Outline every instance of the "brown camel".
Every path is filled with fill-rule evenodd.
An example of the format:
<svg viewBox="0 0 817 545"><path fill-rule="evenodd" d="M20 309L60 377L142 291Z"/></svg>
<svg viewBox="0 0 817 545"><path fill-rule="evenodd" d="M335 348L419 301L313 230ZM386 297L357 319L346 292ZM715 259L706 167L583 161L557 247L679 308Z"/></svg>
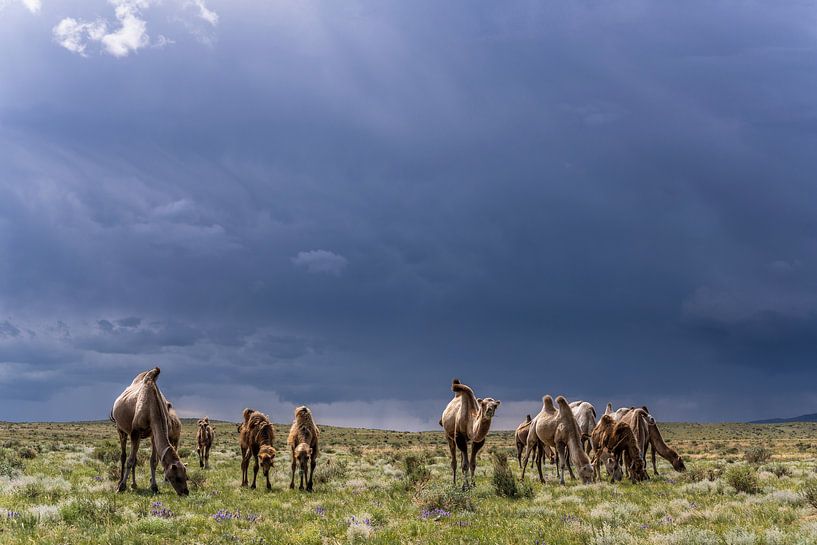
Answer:
<svg viewBox="0 0 817 545"><path fill-rule="evenodd" d="M150 460L151 476L151 489L154 493L158 492L155 473L157 463L162 462L165 478L179 495L188 495L186 467L181 461L170 439L171 422L168 410L168 403L155 383L161 370L157 367L152 370L140 373L115 401L110 417L116 424L121 446L121 476L118 487L119 492L125 491L129 471L134 469L140 441L146 438L151 437L152 450ZM131 451L126 463L126 454L128 437L131 442Z"/></svg>
<svg viewBox="0 0 817 545"><path fill-rule="evenodd" d="M515 434L515 440L517 451L517 457L520 470L523 464L521 462L523 453L527 443L527 439L532 420L530 415L526 415L526 420L517 427ZM543 457L547 457L552 463L555 463L555 455L549 447L538 441L534 453L534 459L541 471L541 464Z"/></svg>
<svg viewBox="0 0 817 545"><path fill-rule="evenodd" d="M625 422L621 421L610 424L613 420L607 414L603 418L607 433L602 433L599 439L601 442L598 446L596 453L596 469L598 469L598 461L603 460L611 477L611 483L622 479L621 464L626 457L627 461L627 469L630 480L634 483L648 479L647 477L632 428Z"/></svg>
<svg viewBox="0 0 817 545"><path fill-rule="evenodd" d="M197 451L201 468L209 469L209 455L214 439L214 431L209 422L209 418L206 416L198 421L197 442Z"/></svg>
<svg viewBox="0 0 817 545"><path fill-rule="evenodd" d="M274 429L267 416L259 411L247 408L243 412L244 422L239 428L240 433L239 442L242 453L242 461L241 465L242 473L241 487L248 485L248 471L250 459L254 457L254 478L250 488L256 489L257 475L260 466L266 479L266 487L268 491L272 488L269 478L269 472L274 463L276 451L273 447L274 437Z"/></svg>
<svg viewBox="0 0 817 545"><path fill-rule="evenodd" d="M608 452L603 451L602 446L608 443L616 423L610 411L605 413L595 426L591 436L591 442L593 446L594 479L601 479L600 468L600 464L604 463L608 475L613 482L621 479L621 470L613 458Z"/></svg>
<svg viewBox="0 0 817 545"><path fill-rule="evenodd" d="M557 397L558 410L554 407L551 396L544 396L543 401L543 407L541 412L533 419L528 437L525 458L522 469L522 476L523 480L530 454L535 451L537 440L554 449L556 453L557 473L561 484L564 484L564 471L568 466L569 459L573 461L578 468L580 477L585 484L591 482L593 477L593 468L587 455L581 445L581 434L574 415L565 398L561 396ZM540 480L544 480L540 471Z"/></svg>
<svg viewBox="0 0 817 545"><path fill-rule="evenodd" d="M319 440L320 432L313 419L310 409L304 405L295 409L293 422L291 426L287 442L290 447L292 457L290 489L294 489L294 479L296 467L300 469L300 481L299 490L304 490L304 481L306 481L306 491L311 492L313 488L313 477L319 450Z"/></svg>
<svg viewBox="0 0 817 545"><path fill-rule="evenodd" d="M615 418L617 413L620 417L617 421L627 423L631 428L634 435L642 465L646 468L646 452L649 442L649 426L655 422L652 416L650 416L646 409L642 408L631 408L627 410L620 409L611 415ZM624 454L624 460L628 466L632 463L627 458L629 455L626 451Z"/></svg>
<svg viewBox="0 0 817 545"><path fill-rule="evenodd" d="M473 485L477 454L483 445L496 410L501 402L490 397L482 399L477 398L471 388L463 384L457 379L453 379L451 388L455 395L445 409L439 422L443 428L450 448L453 483L456 484L456 451L460 449L462 460L463 486L466 489L469 485L469 467L470 469L470 481ZM469 442L471 446L471 454L469 462L468 449Z"/></svg>
<svg viewBox="0 0 817 545"><path fill-rule="evenodd" d="M666 444L658 427L654 419L648 422L648 440L651 453L652 464L655 475L659 475L656 464L656 452L670 462L675 471L682 472L686 470L686 468L683 460L676 450Z"/></svg>

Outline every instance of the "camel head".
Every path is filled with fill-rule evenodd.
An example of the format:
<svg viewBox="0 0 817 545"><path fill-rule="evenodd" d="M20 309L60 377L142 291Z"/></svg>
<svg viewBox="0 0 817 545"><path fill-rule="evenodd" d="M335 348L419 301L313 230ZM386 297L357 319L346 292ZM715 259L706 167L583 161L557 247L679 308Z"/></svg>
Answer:
<svg viewBox="0 0 817 545"><path fill-rule="evenodd" d="M294 457L298 465L301 475L306 473L310 465L312 454L312 449L307 443L301 443L294 449Z"/></svg>
<svg viewBox="0 0 817 545"><path fill-rule="evenodd" d="M605 467L607 473L611 478L613 482L620 481L622 478L622 471L614 456L611 455L607 448L604 448L599 455Z"/></svg>
<svg viewBox="0 0 817 545"><path fill-rule="evenodd" d="M295 415L296 419L299 417L303 418L304 417L311 416L311 412L309 408L306 406L300 406L295 409Z"/></svg>
<svg viewBox="0 0 817 545"><path fill-rule="evenodd" d="M481 413L484 419L492 419L494 415L496 410L502 402L494 399L489 397L490 398L478 399L481 409Z"/></svg>
<svg viewBox="0 0 817 545"><path fill-rule="evenodd" d="M266 477L268 477L270 468L274 466L274 459L277 453L277 451L272 447L268 445L262 445L259 450L258 459L264 475Z"/></svg>
<svg viewBox="0 0 817 545"><path fill-rule="evenodd" d="M682 472L686 471L686 468L684 463L681 457L677 455L676 456L671 462L673 467L675 471Z"/></svg>
<svg viewBox="0 0 817 545"><path fill-rule="evenodd" d="M588 484L592 483L594 476L594 470L592 464L588 463L584 465L579 467L578 472L580 478L583 484Z"/></svg>
<svg viewBox="0 0 817 545"><path fill-rule="evenodd" d="M630 463L631 482L635 484L637 482L645 480L648 478L643 462L638 456L637 458Z"/></svg>
<svg viewBox="0 0 817 545"><path fill-rule="evenodd" d="M187 484L188 479L185 465L179 460L177 460L164 467L164 472L165 480L170 483L179 496L184 496L189 495L189 490Z"/></svg>

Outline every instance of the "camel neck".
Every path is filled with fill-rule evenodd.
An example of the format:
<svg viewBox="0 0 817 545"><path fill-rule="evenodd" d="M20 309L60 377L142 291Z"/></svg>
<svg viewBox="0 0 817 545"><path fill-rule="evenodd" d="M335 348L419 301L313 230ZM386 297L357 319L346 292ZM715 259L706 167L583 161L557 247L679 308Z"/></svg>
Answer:
<svg viewBox="0 0 817 545"><path fill-rule="evenodd" d="M477 419L476 418L475 425L474 436L473 440L478 442L483 440L487 434L489 430L491 423L491 418L484 418L480 413Z"/></svg>
<svg viewBox="0 0 817 545"><path fill-rule="evenodd" d="M674 452L665 442L656 425L648 425L649 438L658 454L665 458Z"/></svg>
<svg viewBox="0 0 817 545"><path fill-rule="evenodd" d="M168 429L168 414L162 397L155 383L150 382L145 386L149 389L150 395L154 398L153 402L149 403L150 411L151 434L154 445L158 453L166 453L170 445Z"/></svg>

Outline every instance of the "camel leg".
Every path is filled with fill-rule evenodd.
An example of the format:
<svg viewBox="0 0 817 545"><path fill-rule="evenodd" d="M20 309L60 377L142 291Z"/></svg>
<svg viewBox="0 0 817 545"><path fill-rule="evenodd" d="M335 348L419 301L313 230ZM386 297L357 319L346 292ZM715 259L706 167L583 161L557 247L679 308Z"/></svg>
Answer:
<svg viewBox="0 0 817 545"><path fill-rule="evenodd" d="M209 455L211 447L211 446L208 445L206 448L205 455L205 469L209 469Z"/></svg>
<svg viewBox="0 0 817 545"><path fill-rule="evenodd" d="M476 458L479 451L484 445L485 441L484 440L481 442L472 444L472 448L470 460L470 470L471 482L473 486L475 483L475 478Z"/></svg>
<svg viewBox="0 0 817 545"><path fill-rule="evenodd" d="M451 459L451 465L453 481L453 485L456 486L456 469L457 465L456 456L456 446L454 440L450 438L447 438L449 446Z"/></svg>
<svg viewBox="0 0 817 545"><path fill-rule="evenodd" d="M294 490L294 477L296 469L297 463L293 453L291 468L291 480L289 488Z"/></svg>
<svg viewBox="0 0 817 545"><path fill-rule="evenodd" d="M126 480L125 465L127 457L127 443L128 437L126 433L122 431L118 431L120 440L121 453L120 458L121 465L120 474L120 483L125 482ZM121 483L120 486L121 489Z"/></svg>
<svg viewBox="0 0 817 545"><path fill-rule="evenodd" d="M127 460L123 474L118 487L119 492L125 491L129 472L135 468L137 455L140 441L140 437L138 432L133 432L130 437L131 441L131 452Z"/></svg>
<svg viewBox="0 0 817 545"><path fill-rule="evenodd" d="M158 452L156 448L155 443L152 444L150 463L150 468L151 476L150 481L151 483L150 488L153 493L158 493L159 489L156 480L156 468L158 461Z"/></svg>
<svg viewBox="0 0 817 545"><path fill-rule="evenodd" d="M299 471L299 490L304 490L304 472L300 470Z"/></svg>
<svg viewBox="0 0 817 545"><path fill-rule="evenodd" d="M201 468L205 467L204 466L204 457L203 448L200 444L197 448L197 454L199 459L200 467Z"/></svg>
<svg viewBox="0 0 817 545"><path fill-rule="evenodd" d="M569 454L569 450L566 456L565 457L567 465L568 470L572 480L575 480L576 478L573 471L571 462Z"/></svg>
<svg viewBox="0 0 817 545"><path fill-rule="evenodd" d="M521 460L522 458L522 453L524 446L522 443L517 441L516 445L517 449L517 458L520 471L522 468Z"/></svg>
<svg viewBox="0 0 817 545"><path fill-rule="evenodd" d="M461 468L463 479L463 487L465 490L469 486L468 479L469 467L467 455L467 439L461 435L456 435L455 439L457 447L460 452L461 456Z"/></svg>
<svg viewBox="0 0 817 545"><path fill-rule="evenodd" d="M254 456L254 476L252 484L250 487L252 489L256 489L257 474L260 466L258 457L255 453Z"/></svg>
<svg viewBox="0 0 817 545"><path fill-rule="evenodd" d="M250 449L245 449L247 450L242 450L242 461L241 465L242 471L242 481L241 486L243 487L248 486L248 469L251 453Z"/></svg>
<svg viewBox="0 0 817 545"><path fill-rule="evenodd" d="M537 444L535 448L535 452L534 454L535 458L535 462L537 467L540 483L544 484L545 480L543 474L542 463L544 454L544 450L541 445Z"/></svg>
<svg viewBox="0 0 817 545"><path fill-rule="evenodd" d="M561 458L560 463L561 469L560 480L560 484L563 485L565 484L564 473L565 475L565 467L568 466L568 459L569 457L568 452L567 445L557 445L556 452L557 450L557 458Z"/></svg>
<svg viewBox="0 0 817 545"><path fill-rule="evenodd" d="M654 474L658 477L659 473L657 469L656 458L656 453L654 445L650 443L651 456L652 464L654 470Z"/></svg>
<svg viewBox="0 0 817 545"><path fill-rule="evenodd" d="M527 443L525 450L524 463L523 461L521 475L520 479L524 481L526 470L531 453L531 447ZM534 452L534 461L536 456ZM452 460L452 466L455 464Z"/></svg>
<svg viewBox="0 0 817 545"><path fill-rule="evenodd" d="M316 460L311 458L310 463L309 472L307 482L307 489L306 487L307 492L313 492L313 478L314 470L316 466Z"/></svg>

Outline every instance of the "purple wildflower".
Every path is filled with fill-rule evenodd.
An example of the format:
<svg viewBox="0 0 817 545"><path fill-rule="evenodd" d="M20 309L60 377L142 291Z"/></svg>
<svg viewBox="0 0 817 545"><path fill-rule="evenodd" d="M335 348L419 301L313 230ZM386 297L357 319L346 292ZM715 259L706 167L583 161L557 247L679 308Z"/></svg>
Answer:
<svg viewBox="0 0 817 545"><path fill-rule="evenodd" d="M321 506L317 506L315 509L315 513L319 516L324 517L326 512L324 508Z"/></svg>
<svg viewBox="0 0 817 545"><path fill-rule="evenodd" d="M433 520L437 520L449 517L451 513L441 508L435 508L433 509L424 509L420 515L420 518L424 520L432 519Z"/></svg>

